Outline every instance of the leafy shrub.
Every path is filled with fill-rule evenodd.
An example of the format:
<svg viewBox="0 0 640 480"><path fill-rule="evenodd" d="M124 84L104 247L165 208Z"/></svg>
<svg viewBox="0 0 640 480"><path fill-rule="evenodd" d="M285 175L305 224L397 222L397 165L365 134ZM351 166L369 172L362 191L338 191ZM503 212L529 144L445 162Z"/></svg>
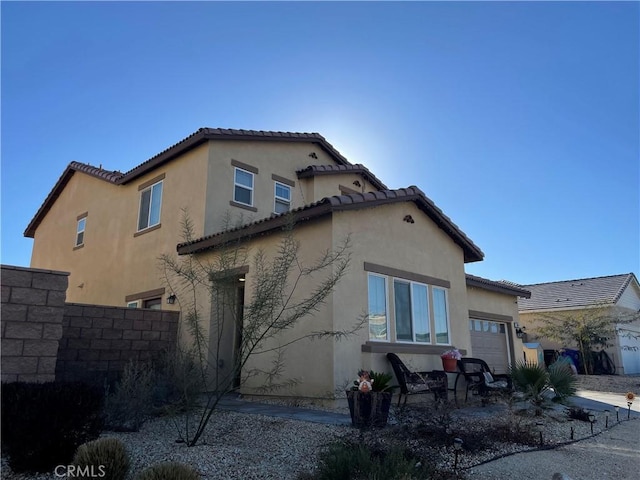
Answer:
<svg viewBox="0 0 640 480"><path fill-rule="evenodd" d="M108 391L105 400L105 428L114 431L138 431L146 419L153 412L153 398L155 374L153 366L149 363L142 363L135 361L130 361L125 367L120 381L116 384L114 392L110 393Z"/></svg>
<svg viewBox="0 0 640 480"><path fill-rule="evenodd" d="M158 364L156 369L157 373L154 392L154 405L160 406L171 413L176 413L190 410L196 406L198 397L203 387L202 372L193 354L177 349L165 353Z"/></svg>
<svg viewBox="0 0 640 480"><path fill-rule="evenodd" d="M193 468L187 465L176 462L169 462L152 466L143 471L135 477L135 480L199 480L200 476Z"/></svg>
<svg viewBox="0 0 640 480"><path fill-rule="evenodd" d="M104 473L104 478L111 480L124 480L128 472L130 465L129 457L123 444L120 440L113 438L102 438L84 444L78 447L72 463L76 466L80 467L75 476L77 478L86 479L93 478L98 474ZM87 475L80 472L87 472L87 467L95 470ZM95 468L102 468L97 472Z"/></svg>
<svg viewBox="0 0 640 480"><path fill-rule="evenodd" d="M388 373L370 371L370 377L372 381L372 390L379 392L386 392L384 391L392 392L396 387L389 385L394 376Z"/></svg>
<svg viewBox="0 0 640 480"><path fill-rule="evenodd" d="M541 365L523 362L518 362L516 365L512 366L510 372L514 386L520 391L524 393L525 398L529 400L536 409L537 414L541 413L541 409L544 404L550 397L559 400L574 394L576 390L575 385L576 380L569 370L560 365L552 365L548 370Z"/></svg>
<svg viewBox="0 0 640 480"><path fill-rule="evenodd" d="M2 450L7 455L9 465L14 472L48 472L58 465L65 465L70 462L77 447L83 443L97 438L102 428L101 410L103 397L100 390L81 383L29 383L17 382L3 385L1 394L2 398L1 414L2 420Z"/></svg>
<svg viewBox="0 0 640 480"><path fill-rule="evenodd" d="M433 470L397 446L393 446L387 450L371 448L361 443L356 444L339 442L330 445L327 451L321 454L319 468L315 475L308 477L320 480L383 479L387 480L414 479L425 479L432 478Z"/></svg>
<svg viewBox="0 0 640 480"><path fill-rule="evenodd" d="M589 411L581 407L569 407L567 410L567 416L571 419L579 420L582 421L589 422Z"/></svg>

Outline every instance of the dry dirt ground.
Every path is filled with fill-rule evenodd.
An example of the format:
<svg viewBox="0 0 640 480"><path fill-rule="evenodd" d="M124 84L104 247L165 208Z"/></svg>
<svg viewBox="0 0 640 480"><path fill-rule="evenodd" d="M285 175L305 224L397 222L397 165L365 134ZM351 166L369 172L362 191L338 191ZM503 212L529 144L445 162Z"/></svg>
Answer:
<svg viewBox="0 0 640 480"><path fill-rule="evenodd" d="M586 390L624 394L631 391L637 395L640 394L640 375L578 375L577 389L582 390Z"/></svg>

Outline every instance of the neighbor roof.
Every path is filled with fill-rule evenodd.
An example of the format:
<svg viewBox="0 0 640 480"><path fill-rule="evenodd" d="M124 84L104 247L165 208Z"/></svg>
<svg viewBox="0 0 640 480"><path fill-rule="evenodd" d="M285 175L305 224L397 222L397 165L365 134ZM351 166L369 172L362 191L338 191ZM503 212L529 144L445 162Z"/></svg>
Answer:
<svg viewBox="0 0 640 480"><path fill-rule="evenodd" d="M324 150L340 165L351 166L350 162L344 157L321 135L317 133L304 133L208 128L202 128L197 131L125 173L107 170L75 161L69 164L53 188L24 232L24 236L33 238L37 227L44 218L75 172L82 172L116 185L125 184L168 162L203 143L212 140L232 140L301 142L314 143Z"/></svg>
<svg viewBox="0 0 640 480"><path fill-rule="evenodd" d="M495 281L469 274L466 274L466 285L505 294L519 296L519 297L530 298L531 292L520 286L511 282L499 281Z"/></svg>
<svg viewBox="0 0 640 480"><path fill-rule="evenodd" d="M319 201L291 211L295 223L307 221L338 211L361 209L387 204L412 201L456 243L463 249L465 262L481 261L485 254L450 220L418 187L412 186L402 189L350 194L338 196L326 197ZM292 220L289 214L276 215L232 229L191 241L179 244L176 251L180 254L196 253L216 248L230 241L249 238L270 233L282 228Z"/></svg>
<svg viewBox="0 0 640 480"><path fill-rule="evenodd" d="M633 273L615 275L544 283L522 286L531 292L531 297L527 299L519 299L519 311L554 310L617 303L627 286L633 281L638 285L638 281Z"/></svg>

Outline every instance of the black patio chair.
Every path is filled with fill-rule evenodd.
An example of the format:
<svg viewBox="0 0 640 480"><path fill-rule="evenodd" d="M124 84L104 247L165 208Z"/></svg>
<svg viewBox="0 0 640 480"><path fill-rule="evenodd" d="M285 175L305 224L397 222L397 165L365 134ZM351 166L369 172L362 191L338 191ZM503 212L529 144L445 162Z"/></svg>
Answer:
<svg viewBox="0 0 640 480"><path fill-rule="evenodd" d="M506 393L512 391L512 381L510 375L500 374L492 374L488 365L483 359L465 357L457 361L458 368L460 373L456 379L455 390L457 394L457 384L460 377L463 377L466 381L465 402L468 398L468 394L470 390L483 397L486 397L493 393Z"/></svg>
<svg viewBox="0 0 640 480"><path fill-rule="evenodd" d="M391 364L400 387L400 392L398 400L398 406L404 394L404 404L406 404L409 395L428 393L433 393L435 399L442 398L446 399L448 391L448 380L445 371L419 372L411 372L397 355L393 353L387 353L387 358Z"/></svg>

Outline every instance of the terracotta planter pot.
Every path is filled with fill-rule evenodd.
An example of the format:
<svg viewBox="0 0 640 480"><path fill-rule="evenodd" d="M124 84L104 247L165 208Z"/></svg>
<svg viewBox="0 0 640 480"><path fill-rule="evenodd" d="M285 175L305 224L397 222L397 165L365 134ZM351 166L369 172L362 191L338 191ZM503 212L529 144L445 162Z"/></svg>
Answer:
<svg viewBox="0 0 640 480"><path fill-rule="evenodd" d="M443 370L447 372L456 372L457 370L457 361L456 359L446 358L442 358Z"/></svg>
<svg viewBox="0 0 640 480"><path fill-rule="evenodd" d="M353 426L360 428L365 428L369 427L380 428L386 426L392 397L392 393L388 392L364 392L349 390L346 392Z"/></svg>

